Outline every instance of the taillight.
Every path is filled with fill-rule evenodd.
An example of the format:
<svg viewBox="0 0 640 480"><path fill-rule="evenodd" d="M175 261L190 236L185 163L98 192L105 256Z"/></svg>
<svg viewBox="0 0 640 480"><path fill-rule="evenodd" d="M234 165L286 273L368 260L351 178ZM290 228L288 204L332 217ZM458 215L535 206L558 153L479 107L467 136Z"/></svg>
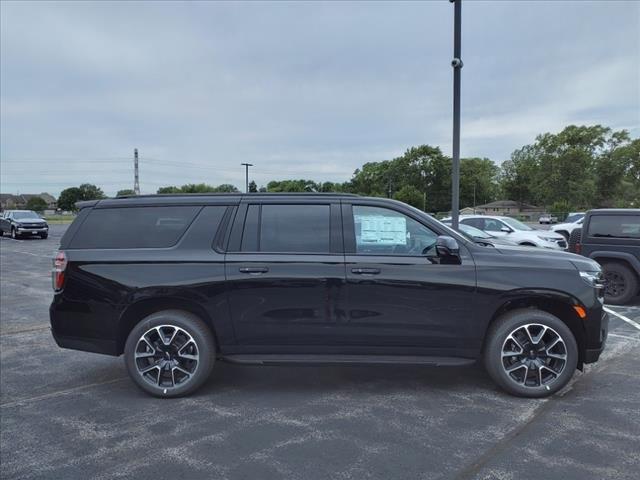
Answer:
<svg viewBox="0 0 640 480"><path fill-rule="evenodd" d="M582 243L578 242L575 244L574 251L575 249L574 253L579 254L581 254L581 244Z"/></svg>
<svg viewBox="0 0 640 480"><path fill-rule="evenodd" d="M53 261L52 278L52 284L54 291L58 292L63 288L65 277L65 271L67 264L67 259L65 254L63 251L59 251Z"/></svg>

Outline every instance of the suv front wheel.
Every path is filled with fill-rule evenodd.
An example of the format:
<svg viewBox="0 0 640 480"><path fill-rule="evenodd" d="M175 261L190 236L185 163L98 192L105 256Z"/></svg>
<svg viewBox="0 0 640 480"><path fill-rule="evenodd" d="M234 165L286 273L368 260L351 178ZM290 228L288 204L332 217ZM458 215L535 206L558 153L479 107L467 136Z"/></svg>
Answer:
<svg viewBox="0 0 640 480"><path fill-rule="evenodd" d="M489 330L484 353L485 366L492 379L507 392L518 396L534 398L548 396L563 388L570 380L577 366L578 356L577 344L571 331L560 319L546 312L535 309L522 309L509 312L496 320Z"/></svg>
<svg viewBox="0 0 640 480"><path fill-rule="evenodd" d="M175 310L169 310L153 314L145 318L133 328L127 339L125 346L125 363L130 377L145 392L158 397L176 397L190 394L202 385L209 376L215 360L215 342L211 331L201 319L187 312Z"/></svg>

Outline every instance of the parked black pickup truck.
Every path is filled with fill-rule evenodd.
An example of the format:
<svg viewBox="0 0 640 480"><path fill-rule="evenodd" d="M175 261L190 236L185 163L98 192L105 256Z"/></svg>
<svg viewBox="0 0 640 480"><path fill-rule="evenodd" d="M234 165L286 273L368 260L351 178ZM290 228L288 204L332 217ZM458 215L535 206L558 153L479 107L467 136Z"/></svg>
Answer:
<svg viewBox="0 0 640 480"><path fill-rule="evenodd" d="M49 228L47 222L35 212L30 210L8 210L3 212L0 218L0 236L7 234L16 239L25 236L38 236L44 239L48 237Z"/></svg>
<svg viewBox="0 0 640 480"><path fill-rule="evenodd" d="M572 232L569 244L569 251L597 260L602 266L607 284L605 295L605 302L615 304L626 304L639 293L640 277L640 209L599 209L589 211L586 215L581 229L576 229Z"/></svg>

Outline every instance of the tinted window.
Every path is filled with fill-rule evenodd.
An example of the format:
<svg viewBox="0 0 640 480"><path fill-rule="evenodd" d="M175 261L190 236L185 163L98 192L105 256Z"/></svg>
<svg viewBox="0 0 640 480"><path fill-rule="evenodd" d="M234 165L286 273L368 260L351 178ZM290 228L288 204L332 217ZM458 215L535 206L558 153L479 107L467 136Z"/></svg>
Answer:
<svg viewBox="0 0 640 480"><path fill-rule="evenodd" d="M145 207L125 208L93 209L83 223L71 242L71 248L108 248L161 248L175 245L202 207L196 206L169 206L165 207Z"/></svg>
<svg viewBox="0 0 640 480"><path fill-rule="evenodd" d="M493 219L484 219L484 226L483 230L487 231L496 232L500 232L503 227L505 226L501 221Z"/></svg>
<svg viewBox="0 0 640 480"><path fill-rule="evenodd" d="M262 205L262 211L259 238L259 252L275 252L328 253L330 249L330 205Z"/></svg>
<svg viewBox="0 0 640 480"><path fill-rule="evenodd" d="M259 240L258 236L259 230L259 217L260 205L250 205L247 211L244 228L242 239L241 249L242 251L255 252L259 250L258 244Z"/></svg>
<svg viewBox="0 0 640 480"><path fill-rule="evenodd" d="M484 229L484 219L476 218L471 218L467 219L463 219L459 222L479 229L482 230Z"/></svg>
<svg viewBox="0 0 640 480"><path fill-rule="evenodd" d="M589 227L589 235L595 237L633 238L640 238L640 215L613 215L609 216L601 215L595 215L591 217Z"/></svg>
<svg viewBox="0 0 640 480"><path fill-rule="evenodd" d="M437 235L422 224L403 214L386 208L363 206L353 206L353 214L356 242L356 254L422 256L431 248L435 246Z"/></svg>

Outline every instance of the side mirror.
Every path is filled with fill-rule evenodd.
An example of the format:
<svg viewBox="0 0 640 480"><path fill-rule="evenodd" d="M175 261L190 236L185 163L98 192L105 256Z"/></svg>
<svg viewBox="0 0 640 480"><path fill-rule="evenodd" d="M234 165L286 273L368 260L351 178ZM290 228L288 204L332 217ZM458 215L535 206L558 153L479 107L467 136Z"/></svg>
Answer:
<svg viewBox="0 0 640 480"><path fill-rule="evenodd" d="M439 257L457 257L459 254L459 246L456 240L452 237L443 235L437 237L436 244L436 250Z"/></svg>
<svg viewBox="0 0 640 480"><path fill-rule="evenodd" d="M500 230L503 232L507 233L511 233L513 230L510 228L506 226L503 226Z"/></svg>

